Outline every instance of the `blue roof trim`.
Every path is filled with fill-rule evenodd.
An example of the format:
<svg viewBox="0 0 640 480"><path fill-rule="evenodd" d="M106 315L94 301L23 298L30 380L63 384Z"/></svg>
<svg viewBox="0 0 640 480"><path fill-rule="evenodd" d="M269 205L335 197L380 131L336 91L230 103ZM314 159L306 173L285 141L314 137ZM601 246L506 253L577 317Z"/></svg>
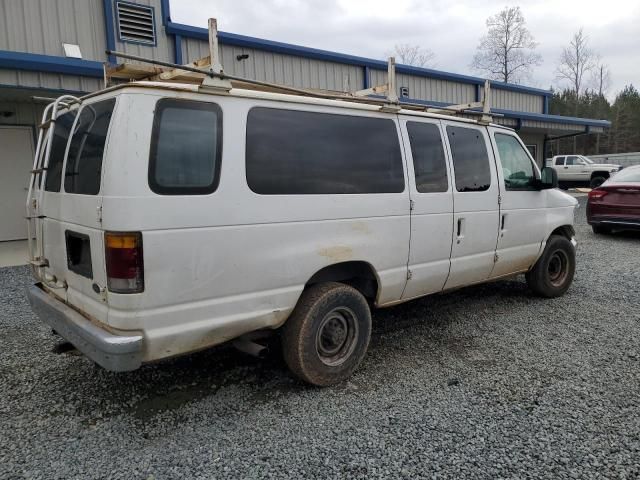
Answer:
<svg viewBox="0 0 640 480"><path fill-rule="evenodd" d="M49 93L54 93L60 95L69 95L80 96L85 95L89 92L79 90L59 89L44 88L38 87L24 86L20 86L4 84L0 84L0 90L4 89L23 90L32 91L35 93L40 93L45 90Z"/></svg>
<svg viewBox="0 0 640 480"><path fill-rule="evenodd" d="M373 59L291 44L220 31L218 37L221 43L240 47L253 48L279 53L299 56L321 60L372 68L382 70L387 70L387 62ZM483 78L446 72L430 69L398 64L396 68L396 73L408 74L475 85L483 85L485 81ZM166 25L166 33L193 38L208 42L208 29L176 23L169 21ZM492 88L546 96L552 96L552 91L495 81L491 81Z"/></svg>
<svg viewBox="0 0 640 480"><path fill-rule="evenodd" d="M593 119L574 117L525 112L491 108L492 113L500 114L508 118L514 118L520 120L540 121L547 123L562 123L576 125L602 127L607 128L611 126L611 122L604 120ZM427 106L440 107L445 107L452 104L433 101L429 101L418 99L406 98L399 101L401 102L419 104ZM378 98L384 98L379 96L374 96Z"/></svg>
<svg viewBox="0 0 640 480"><path fill-rule="evenodd" d="M600 127L607 128L611 126L611 122L606 120L591 119L575 117L568 117L557 115L544 114L498 109L492 109L492 112L498 113L511 118L520 118L523 120L540 121L548 123L561 123L577 125Z"/></svg>
<svg viewBox="0 0 640 480"><path fill-rule="evenodd" d="M0 50L0 68L25 70L46 72L102 78L104 73L102 62L38 54L8 51Z"/></svg>

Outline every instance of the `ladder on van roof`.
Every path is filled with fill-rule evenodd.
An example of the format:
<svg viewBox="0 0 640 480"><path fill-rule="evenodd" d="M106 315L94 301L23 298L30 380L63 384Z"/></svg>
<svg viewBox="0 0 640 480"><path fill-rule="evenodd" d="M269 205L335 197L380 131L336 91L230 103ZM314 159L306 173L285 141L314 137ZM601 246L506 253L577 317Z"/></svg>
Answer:
<svg viewBox="0 0 640 480"><path fill-rule="evenodd" d="M382 111L396 112L402 109L414 110L443 115L462 115L475 119L478 123L486 125L490 123L495 115L490 109L490 82L485 80L483 100L458 105L436 106L400 101L396 86L396 66L394 57L388 58L387 83L377 86L352 92L343 92L300 88L245 78L224 73L220 58L217 30L217 19L209 18L208 25L209 55L193 62L182 65L150 59L117 51L107 50L106 54L142 63L123 63L112 67L105 64L104 71L105 88L114 80L171 82L197 84L202 87L201 92L206 94L207 90L227 91L236 88L297 95L308 97L348 101L367 104L378 105Z"/></svg>
<svg viewBox="0 0 640 480"><path fill-rule="evenodd" d="M49 264L44 256L43 233L43 223L44 217L41 208L47 174L49 166L49 161L56 121L61 110L69 108L73 104L82 102L79 98L69 95L63 95L47 105L43 111L42 120L38 128L38 137L34 159L29 181L26 207L28 261L35 276L52 287L60 287L50 283L41 273L43 268Z"/></svg>

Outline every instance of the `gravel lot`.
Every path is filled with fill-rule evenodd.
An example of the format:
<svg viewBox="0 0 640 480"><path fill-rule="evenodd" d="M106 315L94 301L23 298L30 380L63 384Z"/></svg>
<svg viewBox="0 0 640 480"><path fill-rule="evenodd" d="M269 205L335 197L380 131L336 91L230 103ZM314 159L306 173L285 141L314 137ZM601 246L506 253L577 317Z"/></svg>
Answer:
<svg viewBox="0 0 640 480"><path fill-rule="evenodd" d="M23 292L30 279L26 268L7 268L0 271L0 478L373 478L603 478L640 478L640 235L594 236L584 220L584 197L578 215L578 267L574 284L566 296L552 301L535 298L527 290L523 279L495 283L428 298L374 313L374 335L366 361L349 383L326 389L310 388L292 379L277 354L263 362L225 347L122 374L108 373L72 352L54 354L56 340L31 312Z"/></svg>

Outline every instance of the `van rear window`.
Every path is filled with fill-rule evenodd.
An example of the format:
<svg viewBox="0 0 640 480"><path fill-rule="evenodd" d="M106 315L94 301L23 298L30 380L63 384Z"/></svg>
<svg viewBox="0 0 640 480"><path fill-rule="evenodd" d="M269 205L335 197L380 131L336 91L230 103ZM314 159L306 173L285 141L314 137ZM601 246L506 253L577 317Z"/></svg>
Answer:
<svg viewBox="0 0 640 480"><path fill-rule="evenodd" d="M68 150L65 172L64 188L67 193L72 193L90 195L97 195L100 189L100 185L103 155L109 126L115 103L115 98L83 106L80 112Z"/></svg>
<svg viewBox="0 0 640 480"><path fill-rule="evenodd" d="M152 135L149 168L149 186L156 193L170 195L197 194L209 194L216 190L219 182L220 163L222 144L222 113L220 107L213 103L174 99L161 99L157 103Z"/></svg>
<svg viewBox="0 0 640 480"><path fill-rule="evenodd" d="M76 116L77 111L72 111L60 116L56 120L51 145L45 184L45 191L58 192L61 186L62 169L64 160L64 156L71 129Z"/></svg>
<svg viewBox="0 0 640 480"><path fill-rule="evenodd" d="M246 141L246 174L248 185L255 193L267 195L298 194L340 194L395 193L404 191L404 171L396 124L388 119L258 107L254 107L248 114Z"/></svg>

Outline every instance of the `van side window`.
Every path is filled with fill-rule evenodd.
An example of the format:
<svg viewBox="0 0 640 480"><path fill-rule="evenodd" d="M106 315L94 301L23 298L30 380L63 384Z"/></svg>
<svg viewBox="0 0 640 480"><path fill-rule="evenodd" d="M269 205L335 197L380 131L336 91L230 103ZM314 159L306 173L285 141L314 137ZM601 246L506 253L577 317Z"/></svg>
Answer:
<svg viewBox="0 0 640 480"><path fill-rule="evenodd" d="M108 130L115 103L115 98L105 101L93 103L82 107L69 147L65 171L64 190L69 193L95 195L99 192L101 176L103 154Z"/></svg>
<svg viewBox="0 0 640 480"><path fill-rule="evenodd" d="M417 191L422 193L439 192L446 192L448 189L448 180L446 166L446 161L440 131L437 125L417 122L407 122L407 129L412 153L415 175L415 179Z"/></svg>
<svg viewBox="0 0 640 480"><path fill-rule="evenodd" d="M73 123L75 119L77 111L74 110L58 117L55 123L48 164L48 168L46 174L45 187L45 191L58 192L61 186L62 168L67 144Z"/></svg>
<svg viewBox="0 0 640 480"><path fill-rule="evenodd" d="M197 194L209 194L216 190L219 182L220 162L222 150L222 112L219 106L213 103L174 99L162 99L157 102L152 134L149 167L149 185L154 193L172 195Z"/></svg>
<svg viewBox="0 0 640 480"><path fill-rule="evenodd" d="M565 157L563 156L556 158L555 165L564 165Z"/></svg>
<svg viewBox="0 0 640 480"><path fill-rule="evenodd" d="M488 190L491 184L491 174L488 154L485 140L481 131L469 128L452 126L447 126L447 132L453 160L456 188L458 192L475 192Z"/></svg>
<svg viewBox="0 0 640 480"><path fill-rule="evenodd" d="M525 150L515 137L505 134L496 133L495 138L503 173L504 181L506 190L532 190L535 179L536 179L533 164Z"/></svg>
<svg viewBox="0 0 640 480"><path fill-rule="evenodd" d="M404 172L396 124L389 119L256 107L248 113L246 140L246 175L249 188L256 193L265 195L298 194L340 194L395 193L404 191Z"/></svg>

